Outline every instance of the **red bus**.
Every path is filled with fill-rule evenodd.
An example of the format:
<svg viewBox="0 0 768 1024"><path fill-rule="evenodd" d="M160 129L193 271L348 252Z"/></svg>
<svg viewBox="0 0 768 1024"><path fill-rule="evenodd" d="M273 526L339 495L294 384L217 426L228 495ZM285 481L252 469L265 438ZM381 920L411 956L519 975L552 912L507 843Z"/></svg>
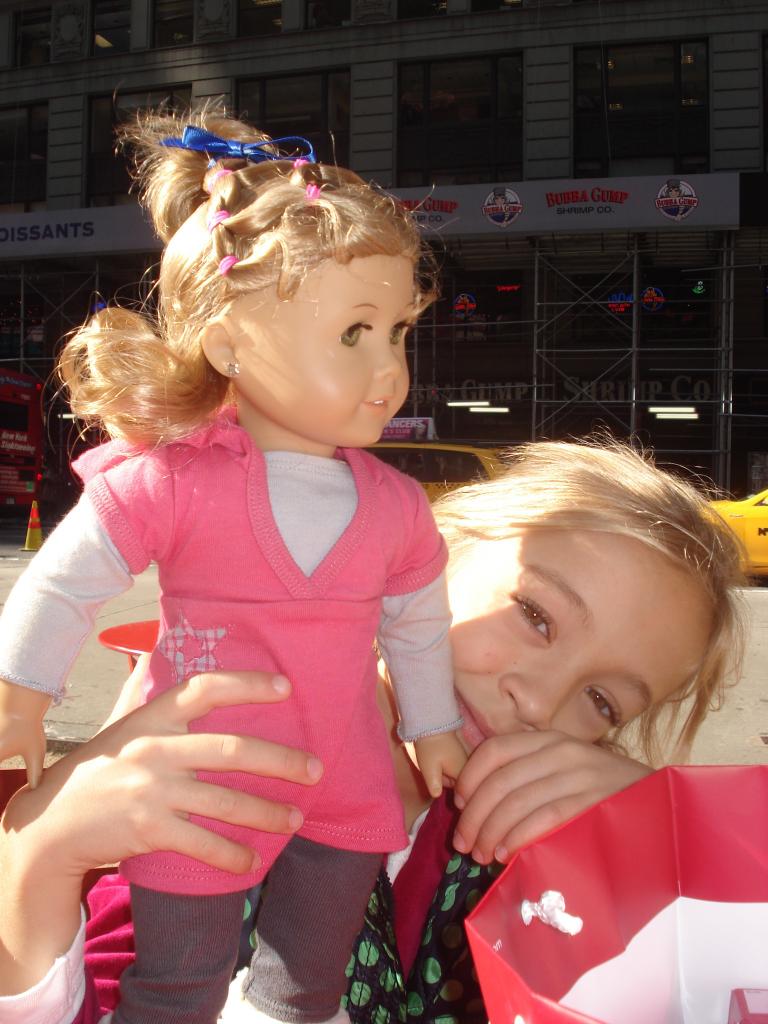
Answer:
<svg viewBox="0 0 768 1024"><path fill-rule="evenodd" d="M37 493L41 477L43 446L43 425L41 405L42 384L34 377L0 367L0 506L30 506Z"/></svg>

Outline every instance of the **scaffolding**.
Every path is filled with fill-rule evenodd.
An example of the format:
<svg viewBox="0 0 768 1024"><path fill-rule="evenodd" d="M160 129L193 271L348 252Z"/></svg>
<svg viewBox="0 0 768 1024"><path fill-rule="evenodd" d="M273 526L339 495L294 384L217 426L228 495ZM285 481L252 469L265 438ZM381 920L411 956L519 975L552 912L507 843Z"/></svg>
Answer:
<svg viewBox="0 0 768 1024"><path fill-rule="evenodd" d="M768 285L768 239L760 232L677 231L667 232L532 236L510 236L494 245L484 238L446 245L443 306L420 329L415 344L411 413L435 416L440 436L514 443L525 440L573 438L600 431L636 439L653 450L662 462L681 465L712 480L725 491L732 487L734 457L734 424L740 424L738 438L768 452L768 407L760 396L768 390L768 364L763 356ZM468 280L482 289L484 281L516 279L526 295L514 319L502 320L494 312L485 323L457 320L450 307ZM510 407L508 415L484 418L445 408L450 401L474 399ZM741 382L741 403L735 403L734 380ZM753 435L745 435L747 421L754 427ZM741 351L741 365L735 365L736 350ZM740 324L736 320L738 287Z"/></svg>
<svg viewBox="0 0 768 1024"><path fill-rule="evenodd" d="M702 467L724 490L730 488L733 402L735 233L725 231L713 248L711 237L703 254L700 243L686 250L680 245L666 253L658 238L629 237L624 251L613 251L602 238L600 250L583 239L577 248L533 240L534 280L531 439L562 436L601 425L621 436L638 436L654 444L657 454L666 458L699 456ZM649 320L663 306L676 303L694 307L709 330L678 340L660 331L648 331ZM665 266L690 279L691 297L666 298L660 288L648 282L648 264L656 275ZM670 435L649 422L649 415L658 416L666 408L690 409L676 415L698 417L685 422L688 444L676 446ZM594 340L575 338L571 328L575 318L588 316L598 326ZM579 282L587 259L593 264L589 288ZM680 379L691 382L688 395L677 393Z"/></svg>
<svg viewBox="0 0 768 1024"><path fill-rule="evenodd" d="M764 355L768 311L768 231L742 228L739 232L681 231L468 238L445 242L441 255L444 300L421 320L411 343L412 383L407 412L435 417L441 439L475 438L502 445L531 439L576 437L601 429L643 441L665 462L679 464L713 479L723 489L755 488L758 464L768 487L768 361ZM63 338L88 317L97 294L123 305L142 305L151 289L154 253L8 263L0 271L0 364L35 375L44 382L51 464L63 475L72 445L72 429L49 381L54 357ZM457 318L452 306L468 280L520 288L513 305L497 306L492 315ZM468 398L509 404L509 416L471 416L446 406L449 401ZM653 411L682 405L693 409L698 419L680 422L661 420Z"/></svg>

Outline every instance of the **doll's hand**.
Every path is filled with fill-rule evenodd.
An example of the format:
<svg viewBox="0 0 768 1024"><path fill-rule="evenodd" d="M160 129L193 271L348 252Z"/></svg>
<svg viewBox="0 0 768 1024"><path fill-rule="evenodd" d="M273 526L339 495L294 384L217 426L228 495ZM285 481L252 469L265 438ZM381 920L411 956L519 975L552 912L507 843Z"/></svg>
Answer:
<svg viewBox="0 0 768 1024"><path fill-rule="evenodd" d="M434 798L439 797L445 784L454 784L467 761L467 755L464 748L455 732L431 735L417 740L413 744L418 765L430 795Z"/></svg>
<svg viewBox="0 0 768 1024"><path fill-rule="evenodd" d="M46 694L0 679L0 761L12 757L20 756L24 759L29 787L35 788L42 773L46 744L43 722L43 718L50 704L50 697Z"/></svg>
<svg viewBox="0 0 768 1024"><path fill-rule="evenodd" d="M479 863L489 863L494 857L505 863L514 851L608 796L652 773L649 767L629 758L555 731L527 731L520 733L496 736L486 740L473 752L456 785L456 803L463 808L454 837L454 845L460 852L470 852Z"/></svg>

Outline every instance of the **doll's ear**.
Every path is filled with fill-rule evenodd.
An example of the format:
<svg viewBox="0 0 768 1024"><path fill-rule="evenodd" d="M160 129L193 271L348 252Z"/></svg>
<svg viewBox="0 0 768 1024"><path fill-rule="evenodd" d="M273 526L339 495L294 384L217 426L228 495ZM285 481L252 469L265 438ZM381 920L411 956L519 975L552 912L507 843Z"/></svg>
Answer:
<svg viewBox="0 0 768 1024"><path fill-rule="evenodd" d="M228 376L227 367L235 362L235 358L230 331L228 318L224 316L212 320L203 328L200 338L200 345L207 360L216 371L224 376Z"/></svg>

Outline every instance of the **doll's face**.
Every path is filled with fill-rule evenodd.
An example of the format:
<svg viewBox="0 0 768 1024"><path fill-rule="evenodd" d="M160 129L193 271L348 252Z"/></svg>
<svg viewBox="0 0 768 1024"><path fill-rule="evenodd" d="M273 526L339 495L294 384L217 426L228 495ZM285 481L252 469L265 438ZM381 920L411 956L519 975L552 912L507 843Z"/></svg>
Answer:
<svg viewBox="0 0 768 1024"><path fill-rule="evenodd" d="M704 655L711 626L711 614L700 586L664 556L632 538L587 530L527 530L505 540L478 541L458 560L449 580L453 624L451 632L456 690L465 708L464 737L471 748L489 735L539 729L554 729L590 743L672 695L689 679Z"/></svg>
<svg viewBox="0 0 768 1024"><path fill-rule="evenodd" d="M378 441L385 423L397 412L406 397L409 381L405 355L405 333L415 319L413 263L407 258L378 255L353 259L346 265L329 259L308 274L291 300L279 300L275 286L238 298L221 322L224 333L212 335L217 343L204 346L209 359L220 372L231 358L238 361L241 370L235 381L239 421L262 450L286 450L330 456L337 446L363 447Z"/></svg>

